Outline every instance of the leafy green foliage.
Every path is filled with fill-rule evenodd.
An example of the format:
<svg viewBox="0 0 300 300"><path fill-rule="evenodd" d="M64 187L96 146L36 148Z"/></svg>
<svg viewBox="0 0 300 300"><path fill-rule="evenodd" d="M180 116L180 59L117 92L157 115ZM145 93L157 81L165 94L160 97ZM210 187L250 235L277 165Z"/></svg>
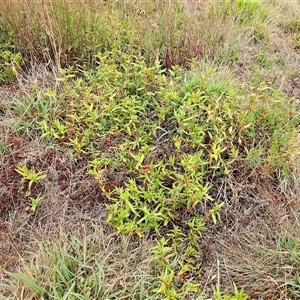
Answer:
<svg viewBox="0 0 300 300"><path fill-rule="evenodd" d="M232 295L225 294L225 295L220 291L218 285L217 286L213 288L214 294L214 300L247 300L248 298L249 297L245 294L244 289L238 289L234 283L234 294Z"/></svg>
<svg viewBox="0 0 300 300"><path fill-rule="evenodd" d="M265 20L270 16L270 12L262 1L237 0L233 2L234 9L235 9L238 14L238 19L240 23L246 23L251 24L255 18L261 20L261 21Z"/></svg>
<svg viewBox="0 0 300 300"><path fill-rule="evenodd" d="M28 169L27 165L25 164L22 166L18 166L15 171L21 175L22 175L22 183L24 184L25 181L28 181L28 191L31 191L32 185L42 179L46 178L47 175L46 175L41 172L37 172L34 170Z"/></svg>
<svg viewBox="0 0 300 300"><path fill-rule="evenodd" d="M20 72L23 61L22 57L20 53L14 53L10 50L8 49L4 46L0 45L0 83L10 83L14 80L15 80L19 72Z"/></svg>
<svg viewBox="0 0 300 300"><path fill-rule="evenodd" d="M34 213L35 212L39 204L43 198L40 194L38 196L34 197L30 197L31 205L31 209Z"/></svg>
<svg viewBox="0 0 300 300"><path fill-rule="evenodd" d="M194 280L199 276L201 265L198 260L199 247L197 243L208 223L220 222L223 203L215 202L211 193L212 181L232 174L236 162L243 161L246 168L259 167L264 170L266 176L276 176L289 173L289 154L295 150L292 141L300 124L296 105L288 102L277 90L263 84L255 89L250 95L232 87L230 82L216 79L214 70L202 70L199 76L195 69L188 73L178 66L167 72L157 60L150 67L142 57L129 55L116 50L97 55L97 66L91 70L81 70L81 77L74 76L71 69L62 70L61 89L42 92L31 105L36 108L33 123L30 109L23 110L21 105L14 110L22 114L21 124L31 120L31 127L39 131L50 144L60 142L73 147L76 158L89 154L91 158L89 174L97 179L109 212L107 222L121 233L143 235L149 232L155 233L158 239L154 262L158 262L161 286L156 291L168 299L178 299L187 293L195 296L200 293ZM183 234L183 224L179 220L182 213L187 215L186 224L189 230ZM210 203L210 209L199 214L203 203ZM113 176L119 173L124 174L124 178L119 180ZM175 283L179 280L183 281L180 287ZM51 111L52 102L57 109Z"/></svg>

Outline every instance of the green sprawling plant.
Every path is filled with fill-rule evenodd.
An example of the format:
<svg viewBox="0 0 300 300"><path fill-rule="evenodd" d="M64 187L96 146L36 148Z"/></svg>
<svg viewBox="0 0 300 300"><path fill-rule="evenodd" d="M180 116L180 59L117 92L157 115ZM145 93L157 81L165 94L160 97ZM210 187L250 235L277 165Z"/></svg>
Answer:
<svg viewBox="0 0 300 300"><path fill-rule="evenodd" d="M33 184L47 177L47 175L42 173L43 172L36 172L35 170L29 169L28 168L26 164L22 165L24 166L18 166L15 171L21 175L22 175L22 179L21 179L23 186L25 182L28 181L28 190L30 193Z"/></svg>
<svg viewBox="0 0 300 300"><path fill-rule="evenodd" d="M51 143L64 143L73 147L75 156L80 159L83 154L91 156L89 173L97 179L103 196L106 200L109 213L107 221L121 233L143 235L148 232L154 232L158 238L153 258L160 275L161 286L155 291L167 299L179 299L200 296L201 292L196 282L200 275L201 265L199 258L199 241L208 223L220 222L223 203L216 203L210 191L214 181L221 178L226 179L234 170L234 165L240 162L248 168L259 167L269 176L289 173L289 154L295 151L291 141L296 134L299 123L299 114L295 105L289 102L275 89L261 84L251 95L232 87L230 83L215 77L215 70L193 70L187 73L177 66L167 73L158 60L150 67L142 57L122 53L117 50L97 55L97 65L91 70L82 70L80 77L73 76L71 70L63 71L60 80L62 85L60 89L38 93L38 102L30 102L30 108L23 112L20 127L30 119L31 110L35 110L35 120L30 125ZM40 109L40 104L52 103L51 99L55 99L56 110ZM123 181L111 180L111 176L120 172L125 174ZM202 211L203 202L211 203L208 210ZM182 213L186 215L184 223L180 221ZM44 111L49 112L46 119ZM20 105L15 111L20 111Z"/></svg>
<svg viewBox="0 0 300 300"><path fill-rule="evenodd" d="M20 53L19 52L15 53L10 47L10 42L6 40L4 44L3 40L6 38L2 36L1 29L0 32L0 84L7 83L5 84L10 83L17 78L18 73L21 71L21 67L23 63L23 59Z"/></svg>
<svg viewBox="0 0 300 300"><path fill-rule="evenodd" d="M214 294L213 292L213 299L216 300L247 300L248 298L248 297L244 291L244 289L239 290L236 286L235 283L233 287L234 289L234 294L232 295L225 294L225 295L221 292L218 286L213 287Z"/></svg>

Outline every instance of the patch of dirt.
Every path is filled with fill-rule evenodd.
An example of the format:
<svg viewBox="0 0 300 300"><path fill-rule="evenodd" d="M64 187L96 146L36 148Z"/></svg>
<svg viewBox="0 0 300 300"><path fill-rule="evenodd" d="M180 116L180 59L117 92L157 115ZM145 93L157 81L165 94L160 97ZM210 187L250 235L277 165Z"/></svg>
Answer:
<svg viewBox="0 0 300 300"><path fill-rule="evenodd" d="M295 76L297 75L289 77L283 81L282 86L282 90L288 95L293 98L296 103L300 104L300 76ZM300 61L299 64L300 66Z"/></svg>
<svg viewBox="0 0 300 300"><path fill-rule="evenodd" d="M76 161L59 156L59 152L52 150L47 150L45 146L41 147L42 142L38 140L28 141L23 137L15 134L10 138L11 144L6 147L5 160L2 165L3 172L0 177L0 202L1 210L0 217L6 219L9 211L13 211L21 209L28 210L28 203L29 197L36 197L39 195L44 195L46 191L44 186L51 184L56 185L59 191L61 197L69 197L71 201L76 201L86 210L92 209L93 204L103 200L100 193L99 184L94 178L87 174L88 167L87 164L87 159ZM16 168L25 164L31 170L45 174L47 177L33 184L32 188L29 192L28 180L22 181L22 176L16 172Z"/></svg>
<svg viewBox="0 0 300 300"><path fill-rule="evenodd" d="M2 256L6 253L5 259L11 256L11 252L7 238L10 235L11 242L15 245L17 234L21 229L34 226L41 227L48 227L49 232L54 231L50 227L65 220L68 223L67 219L73 218L73 225L81 219L91 220L98 217L105 223L104 213L106 214L105 202L101 194L99 187L99 183L91 176L87 174L87 158L76 162L67 158L66 152L62 153L52 150L47 150L46 146L38 139L31 140L17 134L13 134L9 140L11 142L6 145L5 152L1 159L0 190L0 245L6 245L7 250L3 249ZM16 172L16 167L26 164L28 168L47 175L47 177L33 184L30 192L28 189L28 181L22 182L22 176ZM36 212L32 212L30 197L36 197L39 195L43 198Z"/></svg>
<svg viewBox="0 0 300 300"><path fill-rule="evenodd" d="M22 256L22 252L27 243L30 243L29 236L26 231L34 232L36 237L40 237L41 242L45 237L55 236L61 226L70 233L76 231L84 225L91 224L96 224L109 230L105 222L107 213L104 201L99 188L99 184L92 176L87 174L88 166L88 158L84 156L81 160L75 161L69 158L70 152L68 148L52 150L36 136L25 134L19 134L12 129L11 124L18 122L9 111L9 105L22 95L24 85L15 83L10 85L0 85L0 165L1 169L0 178L0 265L6 268L15 264ZM33 184L31 190L28 189L28 180L22 181L22 176L16 172L17 166L22 166L26 164L28 168L47 175L47 177ZM31 202L30 198L39 196L43 197L35 213L31 209ZM96 225L89 225L91 232Z"/></svg>

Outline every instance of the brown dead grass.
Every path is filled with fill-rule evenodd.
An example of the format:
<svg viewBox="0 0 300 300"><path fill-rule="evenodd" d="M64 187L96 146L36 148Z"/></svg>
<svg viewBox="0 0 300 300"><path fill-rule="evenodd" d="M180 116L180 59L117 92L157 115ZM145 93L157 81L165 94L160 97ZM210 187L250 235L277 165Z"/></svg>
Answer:
<svg viewBox="0 0 300 300"><path fill-rule="evenodd" d="M206 254L206 260L203 269L203 284L209 292L211 285L220 284L222 290L230 289L233 284L245 289L251 299L291 299L295 299L285 283L293 280L297 270L293 266L288 255L284 255L284 250L277 248L278 237L282 235L292 236L299 240L299 223L297 217L299 210L298 197L293 203L286 203L290 198L275 200L272 194L259 192L250 184L245 184L240 188L235 185L234 202L229 203L222 216L223 223L206 233L202 243Z"/></svg>

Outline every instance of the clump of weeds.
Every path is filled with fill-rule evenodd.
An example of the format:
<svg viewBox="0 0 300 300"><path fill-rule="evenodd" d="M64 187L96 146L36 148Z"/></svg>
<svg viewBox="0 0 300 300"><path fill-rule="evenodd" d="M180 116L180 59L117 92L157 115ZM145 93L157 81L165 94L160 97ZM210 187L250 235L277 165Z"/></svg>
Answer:
<svg viewBox="0 0 300 300"><path fill-rule="evenodd" d="M211 189L215 179L225 178L234 172L234 163L241 161L250 169L258 166L264 170L266 176L288 176L290 169L288 156L295 150L290 142L296 134L299 123L299 114L294 103L289 103L278 90L263 85L256 88L250 95L232 87L231 82L216 78L214 70L209 69L187 72L177 66L166 73L158 60L150 67L142 57L114 51L97 55L97 65L91 70L83 70L80 77L73 76L70 70L62 72L62 88L39 94L40 103L52 103L43 99L50 97L54 99L66 99L63 110L53 112L44 119L44 112L32 106L36 113L32 128L38 131L50 144L63 143L73 148L75 158L80 159L83 154L90 155L90 167L89 174L97 179L108 209L108 223L120 233L141 236L152 232L157 238L157 244L153 250L154 262L160 284L152 291L167 299L177 299L201 297L201 290L197 282L201 269L199 242L207 227L221 221L221 213L224 203L215 201ZM30 118L30 110L21 112L24 125ZM121 181L115 175L120 173L126 174ZM16 107L19 112L22 107Z"/></svg>

